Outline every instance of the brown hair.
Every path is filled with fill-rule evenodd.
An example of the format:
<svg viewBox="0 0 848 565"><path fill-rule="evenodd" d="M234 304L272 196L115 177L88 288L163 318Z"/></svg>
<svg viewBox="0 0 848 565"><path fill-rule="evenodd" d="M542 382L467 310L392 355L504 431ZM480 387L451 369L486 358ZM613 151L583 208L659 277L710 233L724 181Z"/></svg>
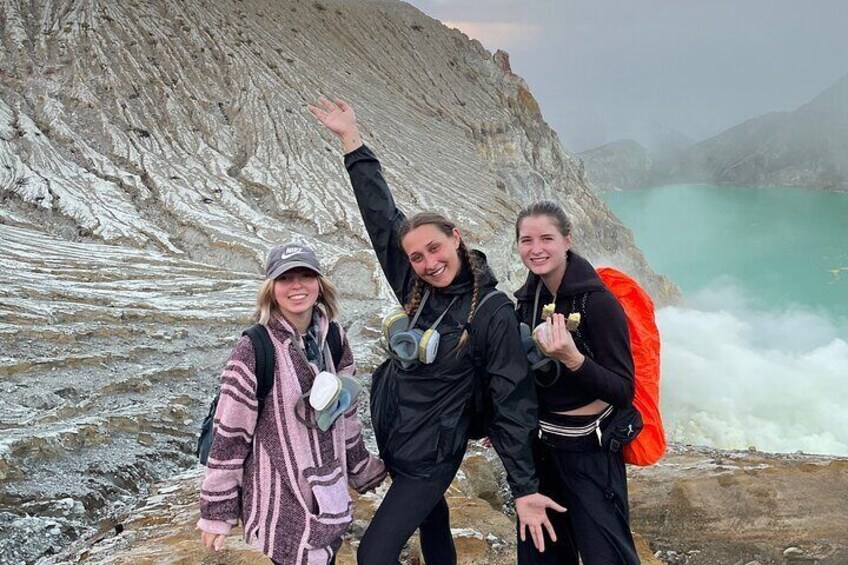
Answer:
<svg viewBox="0 0 848 565"><path fill-rule="evenodd" d="M274 287L275 279L266 279L260 287L257 298L257 305L254 315L254 319L261 324L267 324L272 318L273 314L281 314L274 295ZM321 306L325 315L329 320L333 320L338 314L340 309L339 305L338 292L333 284L325 277L316 273L319 284L319 293L316 304Z"/></svg>
<svg viewBox="0 0 848 565"><path fill-rule="evenodd" d="M570 236L572 229L572 224L561 205L555 202L547 200L542 200L531 204L520 211L515 224L516 241L520 238L520 224L526 217L546 216L550 218L556 225L559 232L565 237Z"/></svg>
<svg viewBox="0 0 848 565"><path fill-rule="evenodd" d="M483 270L482 266L475 256L470 253L464 242L461 238L457 253L462 264L467 264L470 268L473 284L471 306L462 335L457 347L457 353L462 350L469 338L468 328L476 312L479 293L479 283ZM400 245L403 251L403 240L412 230L425 225L432 225L448 237L453 236L456 225L445 217L433 212L422 212L403 220L399 228L398 236ZM403 308L411 317L419 307L426 282L413 272L415 279L410 295L410 300Z"/></svg>

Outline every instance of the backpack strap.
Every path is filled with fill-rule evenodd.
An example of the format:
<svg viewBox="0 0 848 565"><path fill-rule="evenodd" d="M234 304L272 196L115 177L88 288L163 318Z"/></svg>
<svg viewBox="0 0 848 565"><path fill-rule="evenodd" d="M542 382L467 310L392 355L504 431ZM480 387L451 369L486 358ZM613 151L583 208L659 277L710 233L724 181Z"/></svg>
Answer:
<svg viewBox="0 0 848 565"><path fill-rule="evenodd" d="M585 334L583 333L588 329L581 323L572 334L578 349L590 358L594 359L594 354L589 345ZM587 302L590 292L588 292L572 297L572 303L571 312L580 313L582 320L586 320L587 325L591 323L587 315Z"/></svg>
<svg viewBox="0 0 848 565"><path fill-rule="evenodd" d="M476 369L485 369L485 365L482 353L477 346L475 338L479 327L474 323L482 310L483 305L491 298L496 296L500 297L501 302L495 306L492 315L506 305L512 305L512 302L504 291L494 290L485 295L479 302L476 308L475 315L471 322L472 353L474 364Z"/></svg>
<svg viewBox="0 0 848 565"><path fill-rule="evenodd" d="M265 400L273 384L275 360L274 347L267 329L264 325L259 324L255 324L242 333L250 338L255 354L255 373L257 380L257 387L256 394L259 405L260 413Z"/></svg>
<svg viewBox="0 0 848 565"><path fill-rule="evenodd" d="M342 358L344 352L341 337L339 324L334 321L330 321L328 329L327 341L331 354L334 368L337 370Z"/></svg>

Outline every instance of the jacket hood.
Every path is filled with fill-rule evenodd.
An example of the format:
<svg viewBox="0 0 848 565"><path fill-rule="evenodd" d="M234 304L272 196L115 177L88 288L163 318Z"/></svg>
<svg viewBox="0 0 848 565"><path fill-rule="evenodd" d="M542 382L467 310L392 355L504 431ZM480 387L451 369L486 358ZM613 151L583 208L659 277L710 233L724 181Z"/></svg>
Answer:
<svg viewBox="0 0 848 565"><path fill-rule="evenodd" d="M604 285L594 268L587 260L570 249L567 253L567 268L556 294L557 298L569 297L605 289ZM536 288L541 278L529 271L528 276L523 286L516 291L514 295L518 301L534 300ZM551 296L547 289L543 284L541 296Z"/></svg>
<svg viewBox="0 0 848 565"><path fill-rule="evenodd" d="M452 296L455 295L461 295L473 292L473 280L470 267L464 261L459 273L453 281L447 287L439 288L432 288L437 293L441 293ZM469 250L470 254L473 255L480 265L482 273L478 281L480 289L493 288L498 284L498 281L488 265L486 256L483 252L476 250Z"/></svg>

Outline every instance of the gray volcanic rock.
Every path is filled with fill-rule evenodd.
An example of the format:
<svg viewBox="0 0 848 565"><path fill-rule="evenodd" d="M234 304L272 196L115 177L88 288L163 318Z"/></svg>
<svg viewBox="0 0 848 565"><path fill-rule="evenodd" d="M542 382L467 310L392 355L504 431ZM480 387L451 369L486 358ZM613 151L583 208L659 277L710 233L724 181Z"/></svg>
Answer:
<svg viewBox="0 0 848 565"><path fill-rule="evenodd" d="M678 290L650 270L629 233L596 197L543 118L525 82L510 71L506 54L494 57L479 44L401 2L340 0L300 1L71 1L60 3L40 1L0 3L0 437L0 560L32 561L59 550L68 540L95 532L144 492L150 482L190 466L198 421L214 391L222 361L249 320L265 252L271 245L294 238L313 243L344 298L343 318L362 368L379 360L376 342L381 314L392 307L392 297L373 256L342 163L340 143L314 121L305 106L321 95L338 96L354 104L367 142L380 155L400 205L407 213L436 208L458 221L471 245L486 250L507 291L520 285L523 272L513 250L512 224L519 207L541 197L561 200L573 217L578 248L594 261L614 264L638 276L660 304L675 299ZM20 547L21 532L58 531L52 541ZM81 502L66 513L55 511L68 499Z"/></svg>
<svg viewBox="0 0 848 565"><path fill-rule="evenodd" d="M645 185L651 173L652 162L646 149L634 140L618 140L577 154L577 158L582 161L591 184L601 190L615 190L641 188Z"/></svg>
<svg viewBox="0 0 848 565"><path fill-rule="evenodd" d="M712 138L697 144L682 153L678 160L656 172L652 182L657 184L672 182L699 182L723 185L750 186L794 186L848 191L848 108L848 74L835 84L793 112L775 112L744 122Z"/></svg>

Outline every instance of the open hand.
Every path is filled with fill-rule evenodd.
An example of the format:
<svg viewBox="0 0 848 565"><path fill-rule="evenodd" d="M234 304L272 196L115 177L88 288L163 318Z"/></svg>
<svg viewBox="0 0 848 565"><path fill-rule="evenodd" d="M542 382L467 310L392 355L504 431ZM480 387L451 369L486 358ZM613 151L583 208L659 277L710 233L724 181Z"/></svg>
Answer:
<svg viewBox="0 0 848 565"><path fill-rule="evenodd" d="M332 102L327 99L322 97L317 101L315 105L308 105L309 111L326 127L332 132L343 140L346 151L349 142L357 142L361 144L356 118L353 108L342 100L338 99Z"/></svg>
<svg viewBox="0 0 848 565"><path fill-rule="evenodd" d="M525 541L527 528L538 551L544 552L544 533L546 529L552 542L556 542L557 538L553 527L546 513L548 508L558 512L565 512L566 508L558 504L548 497L539 493L529 494L515 499L515 506L519 521L519 531L521 541Z"/></svg>

